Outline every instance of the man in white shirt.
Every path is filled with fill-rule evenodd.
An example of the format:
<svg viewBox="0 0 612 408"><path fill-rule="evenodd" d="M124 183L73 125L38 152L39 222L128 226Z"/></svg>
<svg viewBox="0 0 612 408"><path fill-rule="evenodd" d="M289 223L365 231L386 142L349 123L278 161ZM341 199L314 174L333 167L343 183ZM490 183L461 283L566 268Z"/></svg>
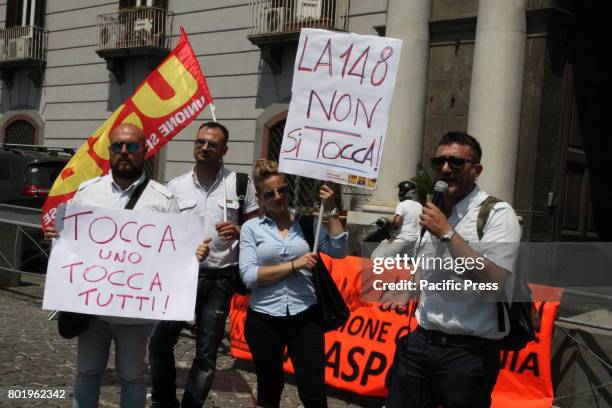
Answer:
<svg viewBox="0 0 612 408"><path fill-rule="evenodd" d="M399 199L400 201L396 207L395 214L393 221L394 226L400 229L395 240L407 243L416 241L419 237L420 230L419 219L422 209L422 205L415 200L416 185L408 179L398 184Z"/></svg>
<svg viewBox="0 0 612 408"><path fill-rule="evenodd" d="M469 281L500 288L490 293L499 296L503 293L509 301L514 284L520 234L518 219L509 203L499 202L493 206L480 239L477 226L480 208L490 195L478 188L476 181L483 168L480 163L482 151L477 140L464 132L448 132L439 142L435 156L431 158L431 166L437 179L445 181L450 186L440 209L430 202L426 204L420 217L420 224L427 229L422 247L425 258L451 260L455 263L450 267L435 266L421 268L419 283L423 281L456 285L457 290L434 289L427 286L422 290L416 316L420 325L415 331L399 340L393 366L390 371L387 407L433 407L437 406L475 408L490 407L491 394L500 369L498 340L506 336L509 328L508 316L503 316L504 324L499 324L497 303L483 299L484 290L467 289ZM459 268L458 259L480 260L468 268Z"/></svg>
<svg viewBox="0 0 612 408"><path fill-rule="evenodd" d="M182 407L202 407L210 390L214 375L218 348L223 336L230 301L234 293L235 279L238 275L238 241L240 234L240 222L258 215L254 185L248 180L245 197L239 198L237 192L237 174L225 168L222 160L228 149L227 145L229 134L224 125L214 122L207 122L199 128L194 144L195 167L187 173L169 182L168 188L176 195L181 213L195 214L205 218L204 236L211 239L209 256L200 265L195 313L196 323L196 356L190 369L181 404ZM154 407L177 407L176 390L176 370L173 350L185 322L164 322L159 323L152 336L149 348L149 358L153 383L152 398ZM238 213L243 200L242 214ZM228 211L224 218L224 210Z"/></svg>
<svg viewBox="0 0 612 408"><path fill-rule="evenodd" d="M102 377L107 364L111 339L115 342L116 369L121 385L121 407L145 407L146 388L144 380L146 345L153 321L149 320L102 316L90 316L88 329L78 336L76 375L74 389L74 407L97 407L99 398ZM125 207L137 187L145 181L144 165L145 149L145 136L139 128L130 124L121 124L109 136L109 150L111 171L105 176L92 179L81 184L71 202L77 204L119 209ZM173 195L167 188L153 180L149 180L135 206L134 211L149 211L167 213L179 213L178 205ZM45 239L50 240L59 236L57 231L49 226L45 231Z"/></svg>

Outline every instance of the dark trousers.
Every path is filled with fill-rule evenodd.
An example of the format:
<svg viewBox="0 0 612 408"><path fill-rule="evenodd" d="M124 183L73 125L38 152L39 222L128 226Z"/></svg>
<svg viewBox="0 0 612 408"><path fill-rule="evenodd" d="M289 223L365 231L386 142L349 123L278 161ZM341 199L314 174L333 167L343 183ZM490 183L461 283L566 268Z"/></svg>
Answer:
<svg viewBox="0 0 612 408"><path fill-rule="evenodd" d="M327 406L325 391L324 338L317 306L313 306L303 312L293 316L275 317L248 309L245 325L245 337L252 355L257 377L257 387L258 393L257 402L258 406L266 407L279 407L281 394L284 386L283 365L283 354L286 346L294 368L299 397L306 408Z"/></svg>
<svg viewBox="0 0 612 408"><path fill-rule="evenodd" d="M202 407L211 388L215 371L218 348L224 335L225 323L228 314L230 301L234 290L234 275L233 271L221 274L206 274L210 271L200 271L198 282L196 305L196 355L189 372L181 405L185 407ZM176 369L174 355L174 348L185 323L173 321L162 321L156 327L152 335L149 345L149 358L152 380L152 398L154 407L178 407L176 396Z"/></svg>
<svg viewBox="0 0 612 408"><path fill-rule="evenodd" d="M390 371L388 380L389 392L386 408L436 408L440 406L447 408L485 408L491 405L491 393L496 382L500 367L499 350L494 341L482 340L481 344L475 345L457 344L450 341L446 344L438 339L428 337L423 329L418 330L402 338L398 342L393 365Z"/></svg>

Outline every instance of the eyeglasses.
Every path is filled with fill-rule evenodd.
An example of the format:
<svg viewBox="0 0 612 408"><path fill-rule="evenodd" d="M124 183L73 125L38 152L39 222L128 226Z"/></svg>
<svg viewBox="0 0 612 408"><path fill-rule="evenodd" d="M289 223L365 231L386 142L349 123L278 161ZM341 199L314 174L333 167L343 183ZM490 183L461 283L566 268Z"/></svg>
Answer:
<svg viewBox="0 0 612 408"><path fill-rule="evenodd" d="M195 141L195 145L199 148L203 147L207 144L209 149L212 150L216 150L219 148L219 144L220 143L205 139L196 139Z"/></svg>
<svg viewBox="0 0 612 408"><path fill-rule="evenodd" d="M112 153L116 154L120 153L123 149L123 146L125 146L127 150L128 153L134 153L138 152L141 147L141 144L137 142L115 142L110 145L110 150L111 148Z"/></svg>
<svg viewBox="0 0 612 408"><path fill-rule="evenodd" d="M284 185L279 187L266 191L262 193L262 196L265 200L269 200L275 197L275 193L277 193L282 196L283 195L285 195L288 191L288 185Z"/></svg>
<svg viewBox="0 0 612 408"><path fill-rule="evenodd" d="M430 158L431 168L435 171L440 171L446 162L448 163L451 170L458 171L462 170L465 166L466 162L477 164L478 161L471 160L463 158L451 156L439 156Z"/></svg>

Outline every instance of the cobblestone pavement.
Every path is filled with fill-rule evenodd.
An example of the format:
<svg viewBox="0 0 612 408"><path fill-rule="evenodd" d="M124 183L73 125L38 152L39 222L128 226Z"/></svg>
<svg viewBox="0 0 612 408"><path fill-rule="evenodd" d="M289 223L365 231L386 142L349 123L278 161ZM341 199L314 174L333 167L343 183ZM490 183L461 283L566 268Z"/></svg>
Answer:
<svg viewBox="0 0 612 408"><path fill-rule="evenodd" d="M43 282L40 278L23 276L21 286L13 288L0 288L0 407L71 407L72 385L76 355L76 340L65 340L58 335L56 322L47 320L48 312L41 309L42 304ZM220 349L215 380L205 407L255 407L256 380L252 365L248 362L233 359L229 354L229 343L227 338ZM328 393L328 403L330 407L360 407L371 408L383 406L381 399L365 397L329 388ZM194 353L194 342L189 333L184 331L175 350L179 385L184 384ZM114 355L109 357L109 365L103 378L100 407L119 407L119 383L114 371ZM30 390L43 390L52 397L64 393L66 398L26 399L8 399L9 390L26 393ZM282 398L282 407L296 407L300 405L294 381L289 377Z"/></svg>

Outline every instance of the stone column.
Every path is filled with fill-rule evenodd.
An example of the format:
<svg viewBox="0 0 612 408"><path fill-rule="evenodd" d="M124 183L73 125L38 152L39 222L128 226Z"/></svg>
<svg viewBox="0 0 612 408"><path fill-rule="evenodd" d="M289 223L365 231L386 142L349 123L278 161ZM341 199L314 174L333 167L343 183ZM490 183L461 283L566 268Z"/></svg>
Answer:
<svg viewBox="0 0 612 408"><path fill-rule="evenodd" d="M393 212L397 203L397 184L416 175L416 167L420 160L424 133L429 57L430 53L429 34L429 22L432 10L432 0L388 0L386 32L386 36L403 40L403 46L389 118L388 127L383 153L383 159L376 190L367 204L362 207L364 211L373 215L369 217L364 214L362 218L378 218L381 213L387 215Z"/></svg>
<svg viewBox="0 0 612 408"><path fill-rule="evenodd" d="M521 108L526 39L526 13L525 0L479 0L468 117L468 132L479 140L483 149L483 165L484 169L478 184L486 191L511 203L513 202L514 194L521 113Z"/></svg>

